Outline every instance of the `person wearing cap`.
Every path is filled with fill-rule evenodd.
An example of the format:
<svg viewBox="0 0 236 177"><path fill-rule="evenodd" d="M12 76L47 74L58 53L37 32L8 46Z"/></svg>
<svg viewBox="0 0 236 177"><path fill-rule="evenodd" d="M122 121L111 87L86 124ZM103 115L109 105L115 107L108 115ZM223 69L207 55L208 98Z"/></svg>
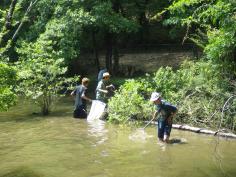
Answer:
<svg viewBox="0 0 236 177"><path fill-rule="evenodd" d="M96 99L105 103L107 103L109 98L111 97L111 93L113 93L115 88L114 87L111 83L110 85L110 74L108 72L104 72L106 73L103 73L103 77L102 80L100 80L97 86L96 91Z"/></svg>
<svg viewBox="0 0 236 177"><path fill-rule="evenodd" d="M86 95L86 91L90 80L87 78L83 78L82 80L82 84L78 86L76 86L75 91L74 89L71 93L72 96L75 96L75 106L73 116L75 118L87 118L86 102L88 101L91 102L93 101L88 97Z"/></svg>
<svg viewBox="0 0 236 177"><path fill-rule="evenodd" d="M160 93L154 92L153 92L151 96L150 101L153 102L156 108L156 110L154 113L153 117L157 117L158 119L158 128L157 126L158 132L158 137L160 141L168 143L172 127L172 120L175 115L177 112L177 108L174 106L162 100L161 97Z"/></svg>

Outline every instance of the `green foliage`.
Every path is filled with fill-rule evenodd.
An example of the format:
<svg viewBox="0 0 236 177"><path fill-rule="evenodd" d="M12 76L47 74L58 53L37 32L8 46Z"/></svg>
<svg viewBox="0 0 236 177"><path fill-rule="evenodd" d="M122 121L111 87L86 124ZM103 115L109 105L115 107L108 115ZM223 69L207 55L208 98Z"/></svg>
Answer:
<svg viewBox="0 0 236 177"><path fill-rule="evenodd" d="M136 22L125 17L120 13L118 13L113 10L112 3L112 2L107 1L109 2L98 3L95 5L91 11L91 14L94 18L94 25L102 29L103 30L109 31L115 33L128 32L132 32L137 31L137 28L138 26Z"/></svg>
<svg viewBox="0 0 236 177"><path fill-rule="evenodd" d="M125 83L119 90L115 95L109 102L109 120L111 121L118 122L122 122L126 121L131 118L141 120L146 118L150 118L151 108L150 104L145 100L145 96L141 94L144 91L145 83L140 80L135 81L137 80L132 79L125 82Z"/></svg>
<svg viewBox="0 0 236 177"><path fill-rule="evenodd" d="M189 39L203 47L206 58L220 62L231 62L231 66L230 71L235 71L236 66L234 52L235 54L236 40L236 15L235 11L236 1L230 0L218 0L214 1L208 0L177 0L167 9L170 15L170 17L164 21L165 24L174 25L176 26L187 27L187 32L185 38L189 38ZM199 34L206 34L202 35Z"/></svg>
<svg viewBox="0 0 236 177"><path fill-rule="evenodd" d="M38 3L35 10L38 14L38 18L32 26L30 26L30 30L24 33L21 39L23 39L18 42L18 46L22 46L25 42L28 43L35 41L37 43L42 43L42 41L46 42L50 42L54 50L57 54L59 58L63 58L68 61L79 56L80 48L80 35L82 26L90 21L90 18L87 13L84 12L82 8L76 9L74 7L79 4L76 2L69 3L63 0L55 2L51 0L48 5L50 10L43 5L48 3L44 1Z"/></svg>
<svg viewBox="0 0 236 177"><path fill-rule="evenodd" d="M137 30L137 25L134 20L131 20L125 17L120 13L115 13L112 7L112 2L108 1L107 2L93 1L95 2L71 1L64 0L54 1L44 0L38 2L32 13L37 17L30 17L34 19L33 23L29 22L30 26L21 34L21 39L18 43L19 48L25 43L45 41L52 41L51 45L52 45L54 50L57 52L59 58L64 58L66 62L79 57L80 51L81 43L85 43L89 40L85 38L85 41L81 41L81 32L90 33L92 29L96 28L97 30L104 31L109 31L115 33L127 32L131 32ZM22 6L27 3L25 2L20 4ZM45 8L45 4L47 4L48 8ZM90 44L90 46L94 44Z"/></svg>
<svg viewBox="0 0 236 177"><path fill-rule="evenodd" d="M149 75L144 78L135 80L128 80L120 89L116 94L109 102L110 121L114 121L123 122L131 118L141 119L150 118L152 105L151 107L149 100L152 91L156 91L161 93L164 99L173 104L177 105L179 112L176 121L181 123L185 123L202 126L217 127L221 120L221 109L225 101L232 93L235 88L232 89L229 80L224 77L221 72L221 68L222 67L210 60L206 62L203 60L198 62L188 61L184 62L179 70L175 71L170 67L162 68L152 75ZM235 124L232 117L234 116L233 110L232 113L227 113L223 119L223 127L231 129Z"/></svg>
<svg viewBox="0 0 236 177"><path fill-rule="evenodd" d="M18 86L18 92L33 100L41 109L43 114L45 115L49 114L53 105L61 95L60 92L70 87L78 81L80 77L69 78L65 78L65 74L67 69L64 65L64 59L55 59L57 56L50 46L50 43L45 43L45 45L32 44L28 46L25 46L24 50L21 49L17 52L22 53L22 59L19 61L17 66L18 68L20 82ZM24 59L25 56L28 59Z"/></svg>
<svg viewBox="0 0 236 177"><path fill-rule="evenodd" d="M16 98L17 98L14 91L14 87L16 83L17 79L17 74L16 70L12 67L4 63L0 62L0 111L5 111L10 108L9 107L14 105L16 102Z"/></svg>

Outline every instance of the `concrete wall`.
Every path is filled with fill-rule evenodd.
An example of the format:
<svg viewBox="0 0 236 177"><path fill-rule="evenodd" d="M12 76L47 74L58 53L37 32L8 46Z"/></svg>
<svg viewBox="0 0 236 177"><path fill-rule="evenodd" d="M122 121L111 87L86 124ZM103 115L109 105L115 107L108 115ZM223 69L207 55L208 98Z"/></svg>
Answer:
<svg viewBox="0 0 236 177"><path fill-rule="evenodd" d="M193 58L193 53L189 51L183 52L167 52L161 51L163 52L157 52L135 53L120 53L120 66L121 72L125 75L131 76L136 72L144 73L149 72L155 72L158 68L167 66L171 66L175 68L176 68L185 60L191 58ZM94 55L92 54L85 54L80 58L82 59L78 60L76 65L80 65L79 69L80 68L87 68L88 70L88 65L91 71L89 73L97 71L96 70L94 63ZM102 67L105 67L105 55L103 54L99 56L100 64L101 62ZM131 73L127 73L129 69ZM80 62L83 61L82 63Z"/></svg>

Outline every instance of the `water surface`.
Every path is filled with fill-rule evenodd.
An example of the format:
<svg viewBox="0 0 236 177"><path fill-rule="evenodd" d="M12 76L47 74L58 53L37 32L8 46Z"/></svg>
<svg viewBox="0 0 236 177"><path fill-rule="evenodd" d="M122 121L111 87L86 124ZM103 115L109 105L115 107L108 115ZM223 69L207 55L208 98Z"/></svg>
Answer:
<svg viewBox="0 0 236 177"><path fill-rule="evenodd" d="M75 119L71 118L72 102L61 102L55 113L47 117L43 117L30 114L36 110L22 104L12 109L7 113L0 113L0 177L66 177L191 177L220 177L225 176L232 177L236 177L236 140L220 139L210 136L181 131L174 130L171 137L176 140L176 143L166 145L158 143L156 136L156 128L152 126L147 128L143 133L136 128L110 124L102 122L88 122L84 120Z"/></svg>

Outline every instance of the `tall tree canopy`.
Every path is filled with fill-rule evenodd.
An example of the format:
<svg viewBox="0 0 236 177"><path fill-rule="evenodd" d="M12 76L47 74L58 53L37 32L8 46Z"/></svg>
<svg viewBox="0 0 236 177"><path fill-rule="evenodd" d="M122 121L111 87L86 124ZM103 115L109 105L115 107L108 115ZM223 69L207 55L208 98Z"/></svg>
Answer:
<svg viewBox="0 0 236 177"><path fill-rule="evenodd" d="M228 67L232 66L232 71L236 71L236 1L232 0L176 0L172 5L167 8L167 13L168 11L170 17L166 21L165 19L165 24L172 25L180 26L186 28L186 35L184 40L189 39L194 42L203 49L206 56L209 59L221 62L227 62L232 63ZM165 11L161 13L165 13Z"/></svg>

